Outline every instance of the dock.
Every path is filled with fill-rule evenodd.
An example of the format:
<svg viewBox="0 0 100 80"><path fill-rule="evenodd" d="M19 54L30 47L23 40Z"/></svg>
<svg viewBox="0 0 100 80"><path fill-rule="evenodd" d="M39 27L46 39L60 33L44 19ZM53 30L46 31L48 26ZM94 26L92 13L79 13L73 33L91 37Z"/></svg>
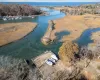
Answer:
<svg viewBox="0 0 100 80"><path fill-rule="evenodd" d="M58 76L56 76L60 71L64 71L65 69L65 67L60 60L57 61L55 65L51 66L45 63L45 60L49 59L51 56L52 55L55 53L49 52L45 53L47 52L44 53L41 55L32 60L35 64L36 66L39 70L43 76L43 79L46 80L54 80L54 78Z"/></svg>

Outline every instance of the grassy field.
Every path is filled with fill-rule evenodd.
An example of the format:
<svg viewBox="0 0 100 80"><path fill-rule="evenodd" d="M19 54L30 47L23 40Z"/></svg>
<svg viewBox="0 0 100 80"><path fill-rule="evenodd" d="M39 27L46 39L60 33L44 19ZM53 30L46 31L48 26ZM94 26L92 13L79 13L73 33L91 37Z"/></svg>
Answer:
<svg viewBox="0 0 100 80"><path fill-rule="evenodd" d="M12 23L0 24L0 46L4 45L17 40L22 38L32 31L36 26L38 24L35 23L27 22L24 22L20 23Z"/></svg>
<svg viewBox="0 0 100 80"><path fill-rule="evenodd" d="M53 41L57 36L54 34L59 33L60 33L64 31L68 31L71 33L68 35L63 35L61 41L64 41L62 42L67 41L71 41L76 39L80 37L83 32L87 29L92 28L96 28L100 27L100 17L97 15L85 14L87 15L78 15L70 16L66 16L63 18L56 20L54 20L55 25L55 29L52 33L51 35L53 35L51 37Z"/></svg>

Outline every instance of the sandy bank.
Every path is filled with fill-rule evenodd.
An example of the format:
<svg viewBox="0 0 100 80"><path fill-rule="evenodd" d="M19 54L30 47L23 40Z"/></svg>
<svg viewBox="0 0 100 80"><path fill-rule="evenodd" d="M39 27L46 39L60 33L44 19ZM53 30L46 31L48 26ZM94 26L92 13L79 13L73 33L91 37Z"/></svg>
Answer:
<svg viewBox="0 0 100 80"><path fill-rule="evenodd" d="M35 23L27 22L24 22L20 23L12 23L0 24L0 46L4 45L17 40L22 38L32 31L36 26L38 24Z"/></svg>
<svg viewBox="0 0 100 80"><path fill-rule="evenodd" d="M87 29L91 28L95 28L100 27L100 17L99 16L87 14L87 15L72 16L66 16L63 18L56 20L54 20L55 25L55 29L52 33L51 35L51 39L53 40L58 37L56 35L58 32L60 34L62 32L68 31L71 33L68 35L63 35L61 39L59 40L62 41L71 41L76 39L81 36L82 32L83 32Z"/></svg>
<svg viewBox="0 0 100 80"><path fill-rule="evenodd" d="M51 41L51 34L53 30L54 26L54 25L53 21L49 21L49 24L47 30L41 40L41 41L44 45L48 45Z"/></svg>

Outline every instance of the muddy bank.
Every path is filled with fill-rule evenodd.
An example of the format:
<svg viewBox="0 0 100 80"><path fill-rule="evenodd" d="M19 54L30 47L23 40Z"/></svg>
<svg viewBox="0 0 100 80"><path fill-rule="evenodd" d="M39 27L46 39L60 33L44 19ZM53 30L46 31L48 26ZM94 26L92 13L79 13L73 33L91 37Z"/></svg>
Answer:
<svg viewBox="0 0 100 80"><path fill-rule="evenodd" d="M100 27L100 23L99 25L100 21L100 17L95 15L85 14L87 15L75 16L66 16L63 18L56 20L54 20L55 25L55 29L52 33L51 36L52 40L56 39L57 38L56 34L59 33L68 31L71 33L68 35L64 35L66 34L62 35L62 37L60 41L64 42L65 41L71 41L75 40L80 37L83 32L87 29L92 28L96 28Z"/></svg>
<svg viewBox="0 0 100 80"><path fill-rule="evenodd" d="M23 22L21 23L12 23L0 24L0 46L3 46L4 45L12 42L22 38L32 31L36 26L38 24L34 23L28 22Z"/></svg>

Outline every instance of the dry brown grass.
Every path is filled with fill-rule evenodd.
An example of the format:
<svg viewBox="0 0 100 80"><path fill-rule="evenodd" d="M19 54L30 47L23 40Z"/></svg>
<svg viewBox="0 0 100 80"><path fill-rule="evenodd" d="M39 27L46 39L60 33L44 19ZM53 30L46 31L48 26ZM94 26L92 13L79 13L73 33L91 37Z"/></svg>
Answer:
<svg viewBox="0 0 100 80"><path fill-rule="evenodd" d="M25 61L21 59L16 59L11 57L5 56L7 57L1 56L0 57L0 80L41 80L42 77L40 73L36 67L36 66L31 67L28 65L27 65Z"/></svg>
<svg viewBox="0 0 100 80"><path fill-rule="evenodd" d="M83 32L87 29L91 28L95 28L100 27L100 18L98 16L94 15L87 14L85 15L84 15L80 16L82 15L78 16L66 16L63 18L56 20L54 20L54 22L56 25L55 24L55 29L52 33L52 38L51 36L52 40L56 38L55 34L63 31L68 30L70 33L71 31L70 35L63 36L62 40L60 41L71 41L76 39L81 36L82 32Z"/></svg>
<svg viewBox="0 0 100 80"><path fill-rule="evenodd" d="M17 40L20 39L25 36L29 33L36 27L36 23L27 22L23 22L21 23L12 23L0 24L0 46L1 46L6 44Z"/></svg>
<svg viewBox="0 0 100 80"><path fill-rule="evenodd" d="M100 40L100 31L99 31L92 33L91 39L94 40Z"/></svg>

